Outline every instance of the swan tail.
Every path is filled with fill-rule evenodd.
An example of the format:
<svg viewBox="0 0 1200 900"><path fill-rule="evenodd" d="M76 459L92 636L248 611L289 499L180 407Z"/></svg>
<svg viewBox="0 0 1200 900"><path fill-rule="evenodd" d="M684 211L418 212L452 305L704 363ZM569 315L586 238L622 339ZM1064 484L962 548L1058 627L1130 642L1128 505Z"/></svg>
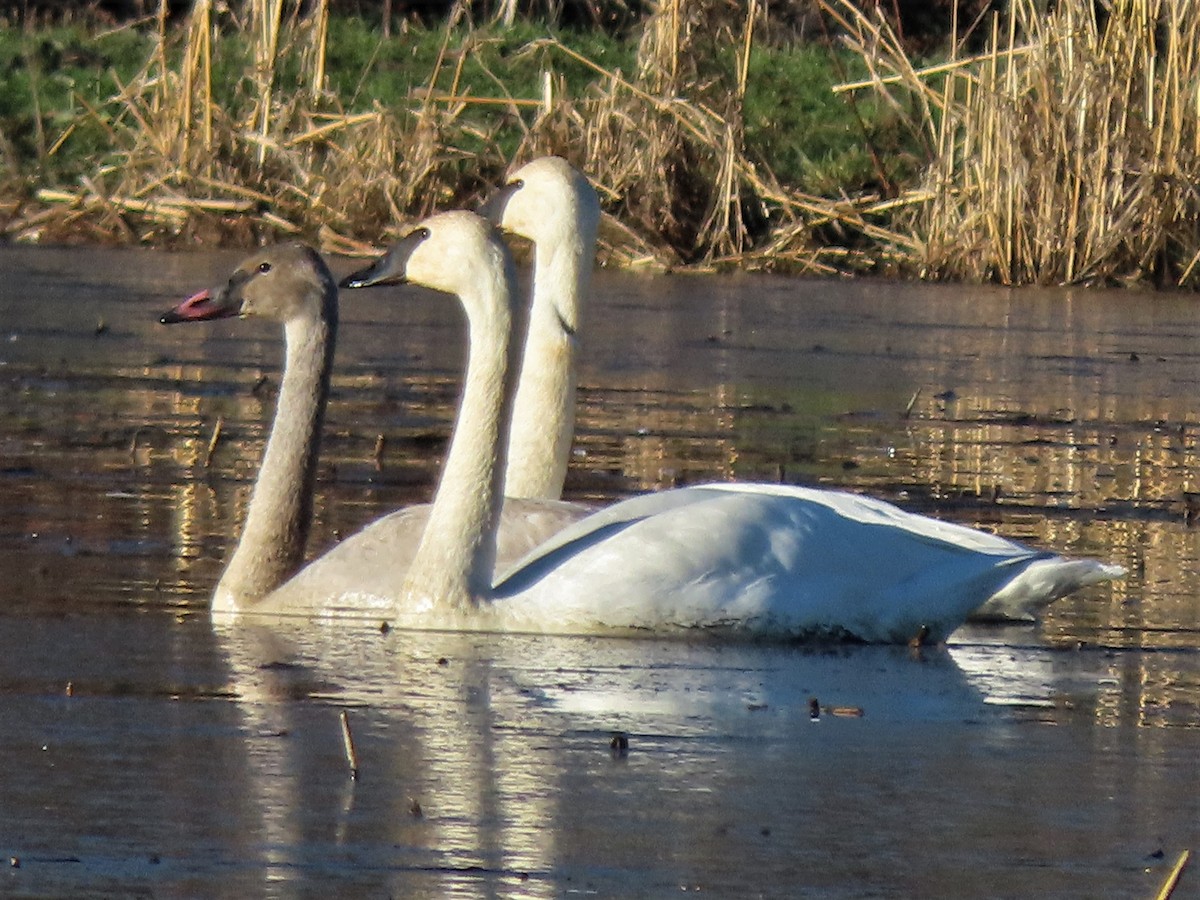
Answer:
<svg viewBox="0 0 1200 900"><path fill-rule="evenodd" d="M1056 556L1035 561L972 613L969 619L976 622L1033 622L1053 602L1087 586L1120 578L1127 573L1122 566L1086 559L1071 559Z"/></svg>

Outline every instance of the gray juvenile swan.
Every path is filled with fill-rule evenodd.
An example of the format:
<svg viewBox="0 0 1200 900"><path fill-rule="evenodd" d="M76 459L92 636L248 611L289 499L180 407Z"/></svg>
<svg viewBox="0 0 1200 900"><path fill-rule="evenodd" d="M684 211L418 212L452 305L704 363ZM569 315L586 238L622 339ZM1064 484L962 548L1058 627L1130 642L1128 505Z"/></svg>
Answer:
<svg viewBox="0 0 1200 900"><path fill-rule="evenodd" d="M344 281L361 287L402 279L459 297L467 316L470 350L462 400L453 438L417 554L389 594L352 599L379 611L391 605L390 619L402 627L577 633L709 633L786 639L828 637L899 643L919 634L942 639L988 598L1022 580L1024 589L1052 599L1123 571L1091 560L1069 560L978 531L905 512L889 504L851 494L778 485L724 484L659 492L618 503L573 524L542 545L493 584L505 444L516 385L511 321L515 283L512 261L496 234L476 214L457 212L430 217L372 266Z"/></svg>
<svg viewBox="0 0 1200 900"><path fill-rule="evenodd" d="M310 524L321 428L328 394L337 327L337 285L324 262L312 248L297 242L260 250L243 261L222 287L197 293L160 317L164 324L240 316L262 317L284 324L286 355L275 417L240 539L214 591L213 607L229 610L248 600L264 598L294 573L302 562Z"/></svg>

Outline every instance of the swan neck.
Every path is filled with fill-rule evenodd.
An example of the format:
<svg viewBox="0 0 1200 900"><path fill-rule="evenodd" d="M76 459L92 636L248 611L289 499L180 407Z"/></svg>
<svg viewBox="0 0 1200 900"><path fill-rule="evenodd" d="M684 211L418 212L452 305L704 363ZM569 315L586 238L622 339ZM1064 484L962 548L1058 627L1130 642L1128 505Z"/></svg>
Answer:
<svg viewBox="0 0 1200 900"><path fill-rule="evenodd" d="M569 464L574 431L577 382L578 335L583 303L589 289L595 241L594 231L576 226L567 238L557 241L543 241L535 246L533 295L510 436L505 492L508 497L556 499L560 498Z"/></svg>
<svg viewBox="0 0 1200 900"><path fill-rule="evenodd" d="M484 310L468 318L468 360L458 415L424 534L409 570L402 593L414 610L434 603L468 611L489 595L496 554L496 534L502 498L506 448L503 439L511 418L516 369L513 353L511 303L515 280L509 265L503 277L478 289L488 295L486 303L464 303L467 309Z"/></svg>
<svg viewBox="0 0 1200 900"><path fill-rule="evenodd" d="M284 369L273 422L240 540L218 584L214 608L235 607L261 599L288 579L302 563L312 515L312 502L324 412L329 389L336 330L336 313L317 317L299 317L285 324L286 348Z"/></svg>

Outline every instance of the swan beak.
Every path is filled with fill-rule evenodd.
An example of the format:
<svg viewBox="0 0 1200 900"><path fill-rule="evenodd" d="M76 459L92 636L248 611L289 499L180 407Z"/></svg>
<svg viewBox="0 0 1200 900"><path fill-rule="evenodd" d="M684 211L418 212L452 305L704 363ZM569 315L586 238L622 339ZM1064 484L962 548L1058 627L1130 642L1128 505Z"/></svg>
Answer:
<svg viewBox="0 0 1200 900"><path fill-rule="evenodd" d="M188 321L200 321L238 316L240 310L240 303L230 303L225 300L224 292L218 292L214 298L212 290L203 290L193 295L162 315L159 320L162 325Z"/></svg>
<svg viewBox="0 0 1200 900"><path fill-rule="evenodd" d="M343 288L360 288L389 283L402 283L407 280L406 271L409 259L416 247L430 235L428 229L422 227L415 229L395 244L381 257L370 266L345 277L338 285Z"/></svg>
<svg viewBox="0 0 1200 900"><path fill-rule="evenodd" d="M403 268L399 273L393 272L388 263L391 253L389 252L372 264L347 276L340 281L339 288L360 288L373 286L401 279L403 275Z"/></svg>
<svg viewBox="0 0 1200 900"><path fill-rule="evenodd" d="M502 227L507 204L511 199L524 185L523 180L514 180L493 191L479 206L476 211L481 216L489 220L497 227Z"/></svg>

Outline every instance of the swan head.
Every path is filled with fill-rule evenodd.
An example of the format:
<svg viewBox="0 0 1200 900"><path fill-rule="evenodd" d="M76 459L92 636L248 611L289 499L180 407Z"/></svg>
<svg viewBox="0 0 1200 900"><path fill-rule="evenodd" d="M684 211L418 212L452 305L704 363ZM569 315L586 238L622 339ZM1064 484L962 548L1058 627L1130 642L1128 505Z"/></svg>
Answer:
<svg viewBox="0 0 1200 900"><path fill-rule="evenodd" d="M593 245L601 214L599 201L595 191L585 176L566 160L555 155L533 160L513 172L506 183L490 195L479 208L479 212L503 230L535 242L549 242L567 234L578 233L582 244Z"/></svg>
<svg viewBox="0 0 1200 900"><path fill-rule="evenodd" d="M305 243L293 242L262 249L242 260L224 285L196 293L159 317L162 324L236 317L260 317L283 323L302 316L332 318L336 316L337 287L331 274L319 254Z"/></svg>
<svg viewBox="0 0 1200 900"><path fill-rule="evenodd" d="M453 211L434 215L420 222L373 264L344 278L340 286L347 288L359 288L391 283L411 283L458 296L470 314L490 302L510 311L515 275L514 265L498 234L490 222L473 212Z"/></svg>

